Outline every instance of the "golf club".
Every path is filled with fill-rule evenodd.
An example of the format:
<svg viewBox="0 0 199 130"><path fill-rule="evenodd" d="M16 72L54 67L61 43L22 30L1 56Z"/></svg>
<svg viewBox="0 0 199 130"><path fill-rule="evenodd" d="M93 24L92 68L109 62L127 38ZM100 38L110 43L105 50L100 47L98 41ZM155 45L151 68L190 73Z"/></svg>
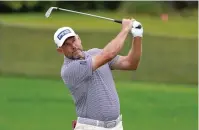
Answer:
<svg viewBox="0 0 199 130"><path fill-rule="evenodd" d="M110 18L100 16L86 13L75 11L61 8L57 7L50 7L45 14L46 18L48 18L51 14L54 9L64 11L75 13L85 15L94 17L107 20L122 24L122 21L120 20L118 20ZM140 30L141 26L139 26L135 28L139 28Z"/></svg>

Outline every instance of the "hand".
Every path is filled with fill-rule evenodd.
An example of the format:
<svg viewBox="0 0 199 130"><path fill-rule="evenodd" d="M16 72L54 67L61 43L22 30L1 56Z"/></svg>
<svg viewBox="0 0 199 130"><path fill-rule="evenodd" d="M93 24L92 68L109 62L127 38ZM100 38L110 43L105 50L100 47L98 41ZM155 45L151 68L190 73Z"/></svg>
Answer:
<svg viewBox="0 0 199 130"><path fill-rule="evenodd" d="M134 19L133 24L131 30L131 35L132 33L133 37L143 37L143 27L140 22L139 22L135 20ZM139 29L135 27L139 27L137 26L141 25L141 28Z"/></svg>
<svg viewBox="0 0 199 130"><path fill-rule="evenodd" d="M133 19L123 19L122 22L122 29L129 31L130 31L133 25L133 22L131 22L135 20Z"/></svg>

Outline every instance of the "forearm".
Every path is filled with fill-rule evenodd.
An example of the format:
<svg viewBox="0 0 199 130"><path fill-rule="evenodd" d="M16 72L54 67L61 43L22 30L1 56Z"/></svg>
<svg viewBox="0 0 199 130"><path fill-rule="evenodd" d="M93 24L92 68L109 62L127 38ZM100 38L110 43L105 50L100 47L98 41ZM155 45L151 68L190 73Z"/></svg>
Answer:
<svg viewBox="0 0 199 130"><path fill-rule="evenodd" d="M114 57L119 53L123 46L126 38L127 38L129 31L128 29L123 29L113 40L104 47L103 52L104 53L110 54L109 55L113 58Z"/></svg>
<svg viewBox="0 0 199 130"><path fill-rule="evenodd" d="M132 47L129 52L127 56L127 59L131 66L137 68L137 67L139 64L142 53L142 38L140 37L134 37L136 38L132 39Z"/></svg>

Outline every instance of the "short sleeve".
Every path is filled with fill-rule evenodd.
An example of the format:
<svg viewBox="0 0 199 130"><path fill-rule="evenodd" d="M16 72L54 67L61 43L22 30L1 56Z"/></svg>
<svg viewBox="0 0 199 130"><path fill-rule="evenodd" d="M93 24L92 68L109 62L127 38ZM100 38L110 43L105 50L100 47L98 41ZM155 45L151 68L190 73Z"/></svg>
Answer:
<svg viewBox="0 0 199 130"><path fill-rule="evenodd" d="M110 69L114 70L112 69L112 65L119 59L119 55L117 55L117 56L112 59L112 60L108 62L108 64L110 68ZM102 52L102 49L94 48L95 49L91 49L90 52L91 54L95 54L95 55Z"/></svg>
<svg viewBox="0 0 199 130"><path fill-rule="evenodd" d="M119 59L119 55L117 55L117 56L112 59L112 60L108 62L110 68L113 70L112 65Z"/></svg>
<svg viewBox="0 0 199 130"><path fill-rule="evenodd" d="M81 82L87 78L91 76L92 76L92 59L90 56L90 58L83 60L76 60L72 62L62 70L62 74L61 74L63 79L65 83L71 86L73 86L80 83Z"/></svg>

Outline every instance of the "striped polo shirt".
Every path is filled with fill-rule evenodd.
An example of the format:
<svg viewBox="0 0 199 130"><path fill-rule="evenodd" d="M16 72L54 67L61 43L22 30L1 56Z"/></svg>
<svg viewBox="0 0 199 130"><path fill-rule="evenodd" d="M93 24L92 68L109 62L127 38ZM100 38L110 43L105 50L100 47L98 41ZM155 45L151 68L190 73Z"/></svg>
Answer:
<svg viewBox="0 0 199 130"><path fill-rule="evenodd" d="M120 114L120 105L118 95L115 86L111 71L111 65L117 60L119 56L117 56L109 62L94 71L92 71L92 56L103 51L100 49L95 48L82 52L86 55L84 60L73 60L66 58L65 56L63 65L61 69L61 76L65 84L69 89L74 101L76 108L76 112L78 117L88 118L102 121L106 121L115 120Z"/></svg>

